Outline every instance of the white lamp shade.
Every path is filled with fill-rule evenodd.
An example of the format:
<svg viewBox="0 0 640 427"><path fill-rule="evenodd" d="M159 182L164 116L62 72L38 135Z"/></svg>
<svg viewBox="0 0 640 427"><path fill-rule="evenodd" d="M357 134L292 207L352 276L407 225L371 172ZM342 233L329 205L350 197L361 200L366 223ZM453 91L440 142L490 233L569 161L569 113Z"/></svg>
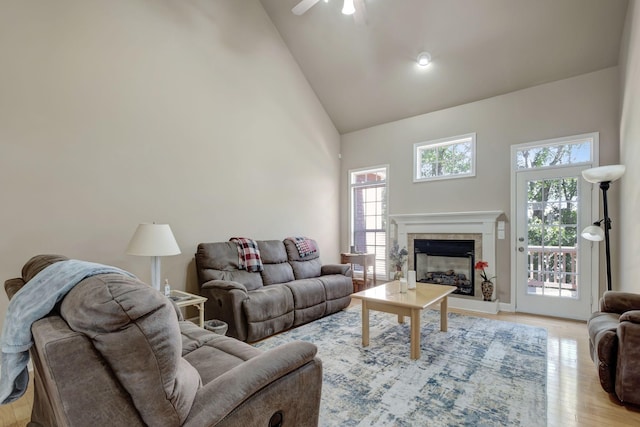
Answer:
<svg viewBox="0 0 640 427"><path fill-rule="evenodd" d="M131 255L144 256L164 256L177 255L181 253L180 249L168 224L150 224L144 223L139 224L127 248L126 253Z"/></svg>
<svg viewBox="0 0 640 427"><path fill-rule="evenodd" d="M600 226L594 225L590 225L583 230L581 234L583 238L592 241L602 241L604 238L604 230Z"/></svg>
<svg viewBox="0 0 640 427"><path fill-rule="evenodd" d="M597 183L614 181L618 179L625 173L626 167L623 165L606 165L608 166L603 166L589 169L582 171L583 178L587 181L593 183Z"/></svg>

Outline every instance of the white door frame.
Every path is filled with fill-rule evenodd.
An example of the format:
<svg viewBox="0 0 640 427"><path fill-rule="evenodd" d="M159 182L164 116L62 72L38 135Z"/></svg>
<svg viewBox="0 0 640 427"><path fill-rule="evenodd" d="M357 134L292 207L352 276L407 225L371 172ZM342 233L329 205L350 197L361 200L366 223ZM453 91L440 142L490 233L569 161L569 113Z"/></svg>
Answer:
<svg viewBox="0 0 640 427"><path fill-rule="evenodd" d="M511 285L510 289L511 301L510 307L513 311L517 311L517 250L518 246L517 235L517 221L516 178L517 168L516 155L518 150L525 148L546 145L555 145L575 140L591 138L593 142L591 155L592 161L589 163L580 163L583 165L589 165L593 167L599 166L599 132L594 132L545 140L534 141L525 143L517 144L511 146L511 165L510 190L511 203L510 210L511 214L510 227L511 244L510 245L511 254L510 261L510 277ZM598 305L599 293L599 242L590 242L591 250L591 259L595 261L591 263L591 312L596 311ZM593 222L598 220L600 215L599 210L600 200L599 187L590 183L592 189L591 206L591 217ZM501 307L507 305L501 303ZM579 164L569 165L574 166Z"/></svg>

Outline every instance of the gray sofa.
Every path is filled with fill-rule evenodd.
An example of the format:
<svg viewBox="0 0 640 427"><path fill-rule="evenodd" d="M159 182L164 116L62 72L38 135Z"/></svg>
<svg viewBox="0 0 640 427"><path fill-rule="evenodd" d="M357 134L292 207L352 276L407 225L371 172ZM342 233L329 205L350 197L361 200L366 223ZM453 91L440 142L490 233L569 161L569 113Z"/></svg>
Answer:
<svg viewBox="0 0 640 427"><path fill-rule="evenodd" d="M282 241L277 240L257 241L264 268L263 272L250 272L239 269L239 258L236 244L232 242L199 243L195 257L201 295L209 298L205 305L205 318L224 320L229 326L228 335L244 341L253 342L293 327L298 326L344 309L349 305L353 291L350 265L322 265L319 252L302 257L293 241L286 239Z"/></svg>
<svg viewBox="0 0 640 427"><path fill-rule="evenodd" d="M322 382L322 366L311 343L293 342L265 352L232 338L209 332L181 319L180 311L169 299L146 284L121 274L101 274L86 278L73 287L53 311L32 325L33 343L30 351L34 368L34 399L30 427L79 426L244 426L317 426ZM5 281L5 288L10 298L41 270L54 262L66 261L65 257L45 255L32 258L23 268L22 277Z"/></svg>

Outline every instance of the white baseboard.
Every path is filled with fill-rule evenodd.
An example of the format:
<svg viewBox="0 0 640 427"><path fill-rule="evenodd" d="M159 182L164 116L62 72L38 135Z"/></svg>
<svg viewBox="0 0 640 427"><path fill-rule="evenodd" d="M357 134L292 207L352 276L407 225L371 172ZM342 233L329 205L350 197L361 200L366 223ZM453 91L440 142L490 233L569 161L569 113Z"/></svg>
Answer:
<svg viewBox="0 0 640 427"><path fill-rule="evenodd" d="M499 306L499 300L491 301L484 301L475 299L461 298L451 295L448 299L448 307L453 308L492 314L496 314L500 311Z"/></svg>

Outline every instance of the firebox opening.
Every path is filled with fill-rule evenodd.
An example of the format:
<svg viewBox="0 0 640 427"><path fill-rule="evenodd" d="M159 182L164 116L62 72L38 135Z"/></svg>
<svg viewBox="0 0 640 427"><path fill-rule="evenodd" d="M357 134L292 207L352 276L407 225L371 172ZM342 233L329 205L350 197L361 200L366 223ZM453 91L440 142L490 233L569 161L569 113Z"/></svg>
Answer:
<svg viewBox="0 0 640 427"><path fill-rule="evenodd" d="M475 281L474 274L475 242L471 240L457 240L415 239L414 244L414 264L418 282L456 286L458 289L452 293L464 295L474 296Z"/></svg>

